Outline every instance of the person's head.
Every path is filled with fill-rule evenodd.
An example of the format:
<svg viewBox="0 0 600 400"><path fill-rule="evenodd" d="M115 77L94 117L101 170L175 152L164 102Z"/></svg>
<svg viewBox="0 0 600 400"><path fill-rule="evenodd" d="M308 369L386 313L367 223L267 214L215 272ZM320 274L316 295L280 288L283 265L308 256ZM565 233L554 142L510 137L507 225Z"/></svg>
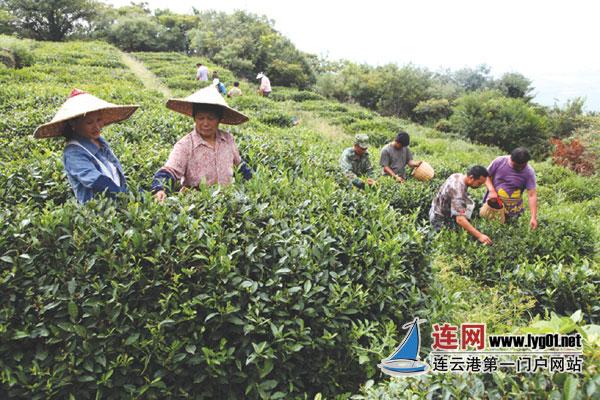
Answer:
<svg viewBox="0 0 600 400"><path fill-rule="evenodd" d="M101 135L101 130L105 125L105 123L102 112L98 111L94 112L91 112L79 117L73 119L68 122L68 128L65 129L65 135L68 139L74 136L78 136L92 140L97 140Z"/></svg>
<svg viewBox="0 0 600 400"><path fill-rule="evenodd" d="M196 67L198 67L202 66L202 63L198 63L197 62Z"/></svg>
<svg viewBox="0 0 600 400"><path fill-rule="evenodd" d="M467 172L467 177L465 182L469 187L474 188L478 188L484 184L489 174L486 168L479 165L477 165L470 168Z"/></svg>
<svg viewBox="0 0 600 400"><path fill-rule="evenodd" d="M525 169L529 160L531 159L529 151L523 147L519 147L514 149L511 153L510 158L512 168L518 171Z"/></svg>
<svg viewBox="0 0 600 400"><path fill-rule="evenodd" d="M235 86L233 87L239 87L239 82L237 81L235 81L233 85Z"/></svg>
<svg viewBox="0 0 600 400"><path fill-rule="evenodd" d="M223 115L223 110L220 106L208 104L200 104L197 103L193 104L192 115L194 119L196 131L203 136L210 136L216 132Z"/></svg>
<svg viewBox="0 0 600 400"><path fill-rule="evenodd" d="M403 147L408 147L410 144L410 137L408 133L403 131L400 131L397 135L393 143L393 145L396 149L400 149Z"/></svg>
<svg viewBox="0 0 600 400"><path fill-rule="evenodd" d="M213 71L212 76L214 78L218 78L218 71Z"/></svg>
<svg viewBox="0 0 600 400"><path fill-rule="evenodd" d="M368 135L364 134L357 134L355 136L354 149L357 155L359 155L359 156L363 154L367 151L368 147L368 142L369 138Z"/></svg>

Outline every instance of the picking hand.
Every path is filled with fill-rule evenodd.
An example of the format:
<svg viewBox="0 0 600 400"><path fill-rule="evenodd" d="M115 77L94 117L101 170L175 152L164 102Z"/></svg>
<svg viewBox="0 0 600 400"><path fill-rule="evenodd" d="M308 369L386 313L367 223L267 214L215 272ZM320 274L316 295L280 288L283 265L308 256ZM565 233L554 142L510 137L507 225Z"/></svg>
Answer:
<svg viewBox="0 0 600 400"><path fill-rule="evenodd" d="M530 222L530 226L531 230L533 230L537 229L538 226L537 219L533 218L531 218Z"/></svg>
<svg viewBox="0 0 600 400"><path fill-rule="evenodd" d="M160 190L154 194L155 200L162 203L166 198L167 196L166 192L164 190Z"/></svg>
<svg viewBox="0 0 600 400"><path fill-rule="evenodd" d="M404 180L401 176L395 176L395 178L396 182L401 183L405 182L405 178Z"/></svg>
<svg viewBox="0 0 600 400"><path fill-rule="evenodd" d="M492 245L492 241L488 236L484 234L480 234L477 239L478 239L479 242L485 245Z"/></svg>

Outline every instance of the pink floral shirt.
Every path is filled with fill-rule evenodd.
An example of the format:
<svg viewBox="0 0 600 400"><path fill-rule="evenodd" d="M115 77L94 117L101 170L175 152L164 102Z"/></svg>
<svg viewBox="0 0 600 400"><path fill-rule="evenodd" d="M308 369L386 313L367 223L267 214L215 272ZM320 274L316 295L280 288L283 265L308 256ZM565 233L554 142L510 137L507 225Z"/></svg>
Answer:
<svg viewBox="0 0 600 400"><path fill-rule="evenodd" d="M171 173L184 187L196 187L200 184L211 185L217 184L226 185L232 183L234 167L240 164L241 158L233 137L230 133L219 130L216 136L214 148L194 130L176 143L163 169Z"/></svg>

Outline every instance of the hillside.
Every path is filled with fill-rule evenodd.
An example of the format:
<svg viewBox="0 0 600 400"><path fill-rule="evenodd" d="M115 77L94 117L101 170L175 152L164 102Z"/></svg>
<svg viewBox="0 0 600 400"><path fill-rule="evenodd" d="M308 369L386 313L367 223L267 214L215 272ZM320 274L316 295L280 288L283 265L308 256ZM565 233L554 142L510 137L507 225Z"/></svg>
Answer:
<svg viewBox="0 0 600 400"><path fill-rule="evenodd" d="M597 395L598 335L590 334L585 343L585 374L557 379L548 373L444 377L437 374L390 383L376 367L398 344L402 324L419 314L432 323L484 322L493 333L511 333L535 323L534 315L547 320L552 312L568 317L576 312L570 331L592 332L600 317L598 246L600 233L600 177L584 178L549 162L533 163L538 175L540 228L530 232L526 219L508 227L477 219L474 223L495 240L494 247L484 248L461 233L432 234L425 219L432 197L446 177L473 164L487 165L502 151L478 145L400 119L380 116L364 108L328 100L312 92L275 87L272 98L257 97L254 82L241 81L245 95L228 102L252 118L249 123L231 129L241 153L255 171L255 178L222 189L206 188L173 196L163 204L155 203L148 191L154 172L164 164L174 143L192 129L192 120L166 109L164 91L149 88L123 61L122 52L102 42L22 42L30 47L35 60L30 67L0 71L0 355L0 398L184 398L297 398L362 396L376 398L410 392L420 397L433 392L435 397L543 398L551 392L568 397L573 390L583 397ZM36 126L50 120L74 86L116 103L142 105L129 121L102 130L124 168L131 193L114 200L94 200L82 207L76 204L62 167L62 140L36 140L31 136ZM370 134L372 163L379 161L379 150L401 127L411 133L414 156L432 163L437 175L429 184L411 180L400 186L382 180L375 190L352 190L338 171L338 156L358 131ZM157 82L176 96L187 96L199 87L193 78L195 62L205 61L228 86L236 76L211 62L174 53L132 53L133 57L156 75ZM425 326L423 352L430 346L430 331ZM480 201L483 190L471 194Z"/></svg>

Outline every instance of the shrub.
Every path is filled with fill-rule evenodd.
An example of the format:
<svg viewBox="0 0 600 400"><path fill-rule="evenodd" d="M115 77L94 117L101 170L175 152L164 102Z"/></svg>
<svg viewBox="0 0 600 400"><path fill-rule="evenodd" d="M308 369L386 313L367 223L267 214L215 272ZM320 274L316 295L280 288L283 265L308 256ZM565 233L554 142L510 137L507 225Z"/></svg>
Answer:
<svg viewBox="0 0 600 400"><path fill-rule="evenodd" d="M31 66L34 62L34 57L30 48L22 42L10 39L0 38L0 61L8 67L11 68L22 68Z"/></svg>
<svg viewBox="0 0 600 400"><path fill-rule="evenodd" d="M452 130L452 125L448 119L441 119L436 122L434 126L435 129L441 132L451 132Z"/></svg>
<svg viewBox="0 0 600 400"><path fill-rule="evenodd" d="M404 321L403 311L420 307L421 297L411 277L416 276L420 286L427 285L427 240L412 224L411 218L405 218L359 193L313 189L312 181L291 181L284 175L270 183L267 179L250 186L245 193L228 190L218 194L208 190L193 193L163 207L147 198L143 208L140 202L124 199L118 207L95 201L82 208L70 203L38 213L23 205L4 211L0 222L2 257L0 313L4 329L0 333L0 352L11 355L0 360L6 385L0 389L6 397L65 397L92 398L98 394L110 398L189 396L228 398L297 396L318 391L331 395L356 389L356 384L368 378L367 368L354 360L354 349L359 345L352 333L353 321ZM41 380L36 371L45 371Z"/></svg>
<svg viewBox="0 0 600 400"><path fill-rule="evenodd" d="M519 146L527 147L535 157L541 157L547 153L548 147L547 119L538 113L536 109L520 99L505 98L493 91L486 91L469 94L457 99L450 121L454 131L467 138L484 144L496 146L508 152Z"/></svg>
<svg viewBox="0 0 600 400"><path fill-rule="evenodd" d="M593 307L599 300L597 290L593 289L600 276L589 264L596 253L596 234L587 217L580 214L564 214L547 212L538 218L539 228L530 232L527 219L523 218L514 225L503 225L479 219L474 223L477 228L491 237L494 242L493 246L482 246L463 231L457 233L445 231L440 235L440 249L448 254L465 258L468 268L465 273L489 284L501 282L505 284L516 284L523 292L536 298L540 312L546 309L558 312L573 312L579 309L584 310L592 320L600 316Z"/></svg>
<svg viewBox="0 0 600 400"><path fill-rule="evenodd" d="M431 99L419 102L413 110L414 118L417 121L423 123L431 123L443 119L448 118L452 112L450 102L446 99Z"/></svg>
<svg viewBox="0 0 600 400"><path fill-rule="evenodd" d="M14 57L9 49L5 49L4 48L0 49L0 64L8 68L14 68L17 66L16 65Z"/></svg>
<svg viewBox="0 0 600 400"><path fill-rule="evenodd" d="M256 114L259 121L265 124L274 126L283 127L289 127L293 126L294 122L292 116L286 113L274 110L265 109L260 111Z"/></svg>
<svg viewBox="0 0 600 400"><path fill-rule="evenodd" d="M581 142L577 139L568 140L552 139L551 142L555 147L552 157L555 164L568 168L583 176L587 176L591 175L595 172L595 168L597 156L587 150Z"/></svg>

